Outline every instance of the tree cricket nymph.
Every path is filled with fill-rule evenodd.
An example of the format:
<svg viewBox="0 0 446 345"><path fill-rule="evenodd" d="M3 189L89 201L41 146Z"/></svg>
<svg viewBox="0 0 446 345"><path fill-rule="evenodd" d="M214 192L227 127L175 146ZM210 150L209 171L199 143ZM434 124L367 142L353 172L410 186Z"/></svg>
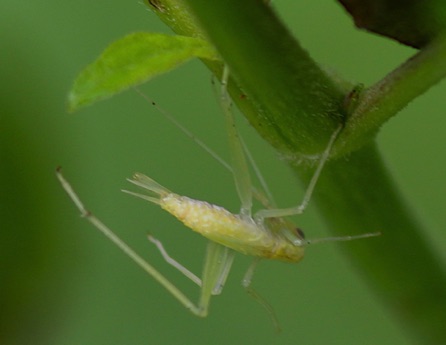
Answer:
<svg viewBox="0 0 446 345"><path fill-rule="evenodd" d="M300 205L286 209L275 208L269 191L254 161L250 159L263 191L253 187L250 177L246 154L250 156L240 139L237 131L229 97L226 88L229 72L225 66L221 84L220 102L226 121L231 155L233 164L228 164L168 114L163 114L188 136L233 174L237 191L241 202L241 208L239 214L234 214L221 207L174 193L147 176L137 173L128 181L142 189L144 193L125 191L127 193L155 204L173 215L191 229L209 240L205 258L202 278L197 276L171 257L164 248L161 242L149 235L149 240L154 243L166 261L195 283L201 287L200 297L196 305L187 297L169 280L140 256L103 223L84 207L83 203L58 168L57 175L63 187L85 218L89 221L177 299L182 304L194 314L203 317L207 315L211 296L220 293L228 276L236 252L255 257L253 263L248 269L241 283L253 297L264 306L271 316L278 329L278 324L270 305L253 290L250 286L255 267L260 259L271 259L289 262L298 262L303 258L305 247L311 243L327 241L342 241L376 236L376 233L354 236L338 237L313 240L306 240L302 231L286 218L302 213L309 202L317 181L328 158L332 147L342 127L341 125L334 131L320 157L319 162L311 179ZM252 203L253 195L266 207L252 214ZM151 4L156 7L158 1L150 0Z"/></svg>

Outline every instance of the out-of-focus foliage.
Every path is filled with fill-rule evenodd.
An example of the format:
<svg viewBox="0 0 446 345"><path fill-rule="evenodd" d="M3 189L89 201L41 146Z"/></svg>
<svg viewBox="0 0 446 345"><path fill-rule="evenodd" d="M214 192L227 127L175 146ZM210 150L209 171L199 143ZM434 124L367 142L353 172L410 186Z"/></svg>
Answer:
<svg viewBox="0 0 446 345"><path fill-rule="evenodd" d="M443 0L430 0L426 1L418 0L401 1L389 0L338 0L347 10L352 16L357 27L375 33L394 39L399 42L414 47L421 48L430 42L440 33L446 28L446 7Z"/></svg>
<svg viewBox="0 0 446 345"><path fill-rule="evenodd" d="M74 114L67 114L66 97L76 75L113 40L135 31L168 32L157 18L136 1L19 2L7 0L0 2L0 73L1 77L0 130L0 306L0 344L170 344L187 343L226 344L231 343L256 344L410 344L399 328L335 249L349 244L315 246L308 249L306 259L299 265L263 262L256 273L253 285L275 308L284 330L280 336L275 334L266 314L243 290L239 283L250 261L238 255L224 294L212 301L210 318L203 320L192 316L83 220L57 183L53 170L60 165L89 208L192 296L197 296L195 288L167 266L145 239L149 231L162 240L173 256L196 272L200 273L204 242L158 209L122 194L119 189L126 188L125 178L135 171L147 173L175 191L237 210L239 205L231 177L221 167L164 121L139 95L129 92ZM432 231L426 234L434 246L445 242L444 189L444 85L439 86L413 103L384 129L378 138L399 184ZM370 84L414 52L409 49L355 30L341 7L329 2L301 4L274 1L282 16L317 60L344 75ZM224 155L226 147L221 116L213 95L209 74L198 64L191 63L166 76L159 77L143 90ZM245 137L266 175L280 205L293 205L302 195L287 169L250 130L244 127ZM311 206L308 213L296 220L309 237L324 237L323 226Z"/></svg>

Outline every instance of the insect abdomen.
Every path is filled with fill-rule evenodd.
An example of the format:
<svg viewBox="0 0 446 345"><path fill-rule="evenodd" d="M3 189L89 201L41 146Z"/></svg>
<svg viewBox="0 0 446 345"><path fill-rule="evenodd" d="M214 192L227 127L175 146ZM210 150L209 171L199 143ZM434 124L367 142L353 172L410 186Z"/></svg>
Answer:
<svg viewBox="0 0 446 345"><path fill-rule="evenodd" d="M283 242L263 228L258 226L251 218L243 219L239 216L235 215L223 208L206 202L192 199L172 193L162 197L160 201L160 206L177 218L190 228L211 240L231 248L244 254L288 261L298 261L303 254L303 250L294 246L287 242Z"/></svg>
<svg viewBox="0 0 446 345"><path fill-rule="evenodd" d="M173 215L194 231L198 232L207 237L212 237L216 234L223 236L242 238L247 241L258 239L261 233L255 224L250 224L244 221L238 216L231 213L224 208L201 201L178 195L172 193L161 198L161 207Z"/></svg>

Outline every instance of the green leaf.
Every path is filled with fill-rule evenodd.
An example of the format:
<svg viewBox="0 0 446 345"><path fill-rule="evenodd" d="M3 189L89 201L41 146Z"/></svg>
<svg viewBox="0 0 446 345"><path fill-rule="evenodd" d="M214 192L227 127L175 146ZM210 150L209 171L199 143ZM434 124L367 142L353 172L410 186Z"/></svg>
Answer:
<svg viewBox="0 0 446 345"><path fill-rule="evenodd" d="M165 73L194 57L211 60L217 60L218 56L213 47L207 42L198 38L139 32L129 35L111 44L95 62L85 68L77 78L69 95L69 110L73 111L79 108L111 96L132 86L140 84L159 74Z"/></svg>

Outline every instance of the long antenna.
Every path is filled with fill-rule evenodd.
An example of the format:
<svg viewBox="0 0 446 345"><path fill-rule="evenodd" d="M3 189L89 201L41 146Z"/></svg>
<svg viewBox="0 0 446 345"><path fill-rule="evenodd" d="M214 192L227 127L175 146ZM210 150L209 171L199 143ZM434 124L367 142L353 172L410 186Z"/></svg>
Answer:
<svg viewBox="0 0 446 345"><path fill-rule="evenodd" d="M228 163L213 150L176 119L169 112L162 108L154 101L141 91L139 88L135 87L135 91L145 99L149 103L153 106L169 121L188 137L193 141L201 148L210 155L225 168L233 174L233 170L229 163Z"/></svg>
<svg viewBox="0 0 446 345"><path fill-rule="evenodd" d="M350 241L354 240L367 238L380 236L382 232L376 232L372 233L368 233L357 235L344 236L334 237L329 237L310 240L303 240L304 244L313 244L329 242L330 242Z"/></svg>
<svg viewBox="0 0 446 345"><path fill-rule="evenodd" d="M137 87L134 87L134 90L159 112L162 116L170 122L208 154L232 174L234 173L232 166L217 153L213 150L191 131L186 127L167 111L161 107L154 101ZM275 207L274 199L265 179L255 161L246 144L242 141L244 151L264 192L259 191L255 186L252 186L254 197L267 208Z"/></svg>

